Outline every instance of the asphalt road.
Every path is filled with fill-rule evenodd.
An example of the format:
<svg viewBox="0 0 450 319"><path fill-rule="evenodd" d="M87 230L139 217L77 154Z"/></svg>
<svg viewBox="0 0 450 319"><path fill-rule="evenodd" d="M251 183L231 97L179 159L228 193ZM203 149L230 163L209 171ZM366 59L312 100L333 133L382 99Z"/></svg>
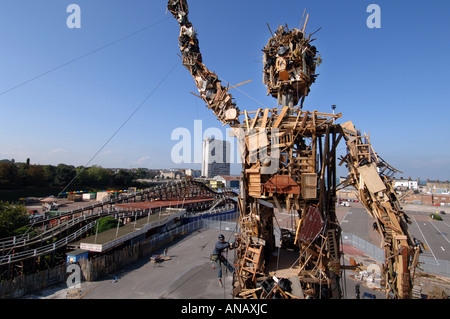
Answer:
<svg viewBox="0 0 450 319"><path fill-rule="evenodd" d="M220 232L216 230L201 230L194 233L170 245L167 252L170 259L159 264L151 263L151 256L145 257L133 264L96 282L83 282L80 295L85 299L131 300L136 299L182 299L197 300L206 299L227 300L231 299L232 275L224 270L224 287L222 288L218 285L217 269L213 269L209 257L217 240L218 233L223 233L228 240L233 240L233 232ZM355 272L347 271L346 280L341 282L347 299L356 299L355 286L361 284L360 290L361 300L364 292L376 295L376 299L384 299L384 293L372 290L349 276ZM71 289L66 286L62 286L42 292L39 296L26 296L25 299L65 299ZM233 260L234 255L231 250L228 254L229 262ZM162 250L155 254L163 254ZM116 276L118 281L113 282Z"/></svg>
<svg viewBox="0 0 450 319"><path fill-rule="evenodd" d="M429 247L429 251L424 251L422 255L435 259L437 261L438 259L450 261L450 219L449 215L441 215L442 221L431 219L428 213L418 213L414 214L409 214L412 220L412 225L410 225L410 231L416 238L424 243Z"/></svg>
<svg viewBox="0 0 450 319"><path fill-rule="evenodd" d="M408 227L410 234L427 245L431 250L425 252L421 255L436 259L450 261L450 216L448 213L444 214L438 214L442 217L442 221L434 220L430 218L430 213L443 210L441 207L411 206L406 205L404 209L410 219L411 223ZM337 214L343 231L352 233L361 238L371 242L376 245L380 245L381 237L372 227L374 219L370 217L365 208L360 203L351 203L351 207L338 207Z"/></svg>
<svg viewBox="0 0 450 319"><path fill-rule="evenodd" d="M217 275L217 269L213 269L209 259L219 234L223 233L227 239L233 240L232 233L228 232L220 232L216 230L205 230L196 232L169 246L167 255L171 258L159 264L151 263L151 256L146 257L115 274L94 283L83 299L232 299L231 293L232 275L224 270L224 289L219 286ZM231 250L228 254L231 263L234 254ZM119 277L116 283L111 282L115 276Z"/></svg>
<svg viewBox="0 0 450 319"><path fill-rule="evenodd" d="M168 247L168 255L171 259L158 264L151 263L151 256L146 257L114 274L100 281L89 283L83 283L82 293L84 299L232 299L231 292L232 276L228 272L224 284L224 289L219 286L217 276L217 269L213 269L209 257L212 252L219 233L223 233L227 239L233 240L233 233L214 230L200 230L174 243ZM431 248L429 255L437 259L450 260L450 244L448 234L450 230L450 218L448 214L442 216L444 221L436 221L429 218L430 211L412 211L407 214L411 219L410 231L412 235L424 242ZM350 207L338 207L336 213L344 231L350 232L377 245L381 242L379 236L372 228L373 220L367 213L360 203L352 203ZM353 273L349 271L345 283L346 299L355 299L355 286L358 282L348 276ZM57 299L64 299L68 290L66 286L43 294L38 298ZM279 213L276 222L282 227L290 227L293 218L287 213ZM365 291L377 295L377 299L383 299L384 293L371 290L361 285L361 297ZM230 251L228 260L233 260L234 253ZM118 278L117 282L113 283L114 276ZM162 254L161 250L155 254Z"/></svg>

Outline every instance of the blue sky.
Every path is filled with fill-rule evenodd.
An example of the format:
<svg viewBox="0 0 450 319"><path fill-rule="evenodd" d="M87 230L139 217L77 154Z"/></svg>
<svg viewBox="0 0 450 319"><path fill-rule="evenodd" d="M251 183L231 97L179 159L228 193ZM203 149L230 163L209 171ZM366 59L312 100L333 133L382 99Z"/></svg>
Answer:
<svg viewBox="0 0 450 319"><path fill-rule="evenodd" d="M190 167L200 169L201 164L175 164L171 158L171 151L178 141L170 139L175 128L185 128L194 134L194 120L201 120L203 131L215 127L227 133L201 100L188 92L198 92L188 71L180 64L178 42L179 29L176 20L166 10L167 0L88 0L0 0L0 13L0 157L41 164L100 165L104 167L140 167L157 168ZM342 113L341 123L351 120L357 128L370 134L375 151L393 166L404 172L398 176L450 180L450 150L448 140L450 69L450 1L316 0L242 1L191 0L189 17L197 31L204 63L230 85L253 79L232 93L241 111L276 106L276 100L266 95L266 89L262 82L262 50L270 36L267 22L273 31L280 25L299 27L304 10L310 15L306 31L310 33L321 27L314 42L324 61L317 70L319 76L304 104L304 109L332 113L331 104L337 105L336 111ZM371 29L366 26L367 6L373 2L381 7L381 29ZM73 3L81 7L81 29L69 29L66 24L68 5ZM239 173L239 163L233 166L233 173ZM144 31L125 37L148 26ZM345 169L340 168L339 173L345 176ZM344 152L343 142L338 151Z"/></svg>

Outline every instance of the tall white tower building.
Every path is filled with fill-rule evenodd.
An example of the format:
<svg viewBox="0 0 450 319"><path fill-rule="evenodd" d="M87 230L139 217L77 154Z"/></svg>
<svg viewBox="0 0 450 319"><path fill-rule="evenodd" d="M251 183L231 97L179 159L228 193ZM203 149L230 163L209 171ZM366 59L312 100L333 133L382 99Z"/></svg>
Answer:
<svg viewBox="0 0 450 319"><path fill-rule="evenodd" d="M211 178L220 175L230 175L230 143L227 141L218 140L214 138L205 138L203 141L202 168L202 176Z"/></svg>

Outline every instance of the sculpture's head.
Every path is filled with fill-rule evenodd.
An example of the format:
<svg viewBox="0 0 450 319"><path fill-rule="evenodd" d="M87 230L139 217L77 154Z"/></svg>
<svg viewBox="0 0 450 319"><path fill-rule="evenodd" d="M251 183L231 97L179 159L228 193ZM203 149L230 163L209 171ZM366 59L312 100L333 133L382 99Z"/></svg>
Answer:
<svg viewBox="0 0 450 319"><path fill-rule="evenodd" d="M309 94L309 88L316 78L315 70L321 61L320 55L316 57L317 51L315 47L310 44L310 36L306 38L304 32L298 29L289 30L287 27L280 26L275 33L269 40L267 44L263 49L264 55L263 61L264 65L263 74L263 82L266 86L269 94L278 99L278 104L284 106L295 106Z"/></svg>

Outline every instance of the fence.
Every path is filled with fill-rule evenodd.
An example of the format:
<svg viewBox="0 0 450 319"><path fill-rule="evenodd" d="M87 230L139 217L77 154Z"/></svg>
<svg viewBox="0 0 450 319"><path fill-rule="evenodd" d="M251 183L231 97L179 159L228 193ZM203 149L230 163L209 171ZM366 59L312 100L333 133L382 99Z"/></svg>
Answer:
<svg viewBox="0 0 450 319"><path fill-rule="evenodd" d="M385 254L384 250L377 246L351 233L342 232L343 243L350 245L360 250L370 257L383 264L384 264L385 260ZM430 257L421 254L419 257L419 269L427 273L445 276L450 277L450 261L444 260L439 260L435 258Z"/></svg>
<svg viewBox="0 0 450 319"><path fill-rule="evenodd" d="M368 256L383 264L384 264L385 260L385 254L384 250L377 246L351 233L342 232L342 236L343 244L349 245L354 247L365 253Z"/></svg>
<svg viewBox="0 0 450 319"><path fill-rule="evenodd" d="M450 261L444 260L440 260L433 258L422 256L420 256L419 261L421 264L419 268L425 272L429 273L443 276L450 277Z"/></svg>
<svg viewBox="0 0 450 319"><path fill-rule="evenodd" d="M83 279L89 281L95 281L100 279L104 276L108 274L116 271L127 265L132 263L143 257L153 253L176 240L190 234L195 231L203 228L233 231L236 229L236 222L229 221L237 218L237 213L234 212L226 214L222 214L215 216L198 219L160 234L156 234L146 239L140 241L136 241L131 245L107 255L101 256L91 260L84 260L80 262Z"/></svg>
<svg viewBox="0 0 450 319"><path fill-rule="evenodd" d="M226 214L218 214L220 215L195 220L190 223L181 226L139 241L135 239L132 245L125 247L110 254L99 257L92 260L81 260L80 264L82 279L88 281L95 281L110 273L114 272L123 267L134 262L143 257L153 253L159 249L182 237L202 228L225 230L233 231L236 227L236 223L229 220L237 218L237 212L233 212ZM0 299L17 298L40 291L54 284L64 283L68 275L67 270L67 265L62 265L51 269L34 274L15 278L14 280L0 281Z"/></svg>
<svg viewBox="0 0 450 319"><path fill-rule="evenodd" d="M43 271L34 274L16 278L12 280L4 281L0 281L0 299L6 299L19 298L25 295L34 293L38 291L42 290L46 288L50 285L60 283L64 281L66 274L66 265L62 265L57 267Z"/></svg>

